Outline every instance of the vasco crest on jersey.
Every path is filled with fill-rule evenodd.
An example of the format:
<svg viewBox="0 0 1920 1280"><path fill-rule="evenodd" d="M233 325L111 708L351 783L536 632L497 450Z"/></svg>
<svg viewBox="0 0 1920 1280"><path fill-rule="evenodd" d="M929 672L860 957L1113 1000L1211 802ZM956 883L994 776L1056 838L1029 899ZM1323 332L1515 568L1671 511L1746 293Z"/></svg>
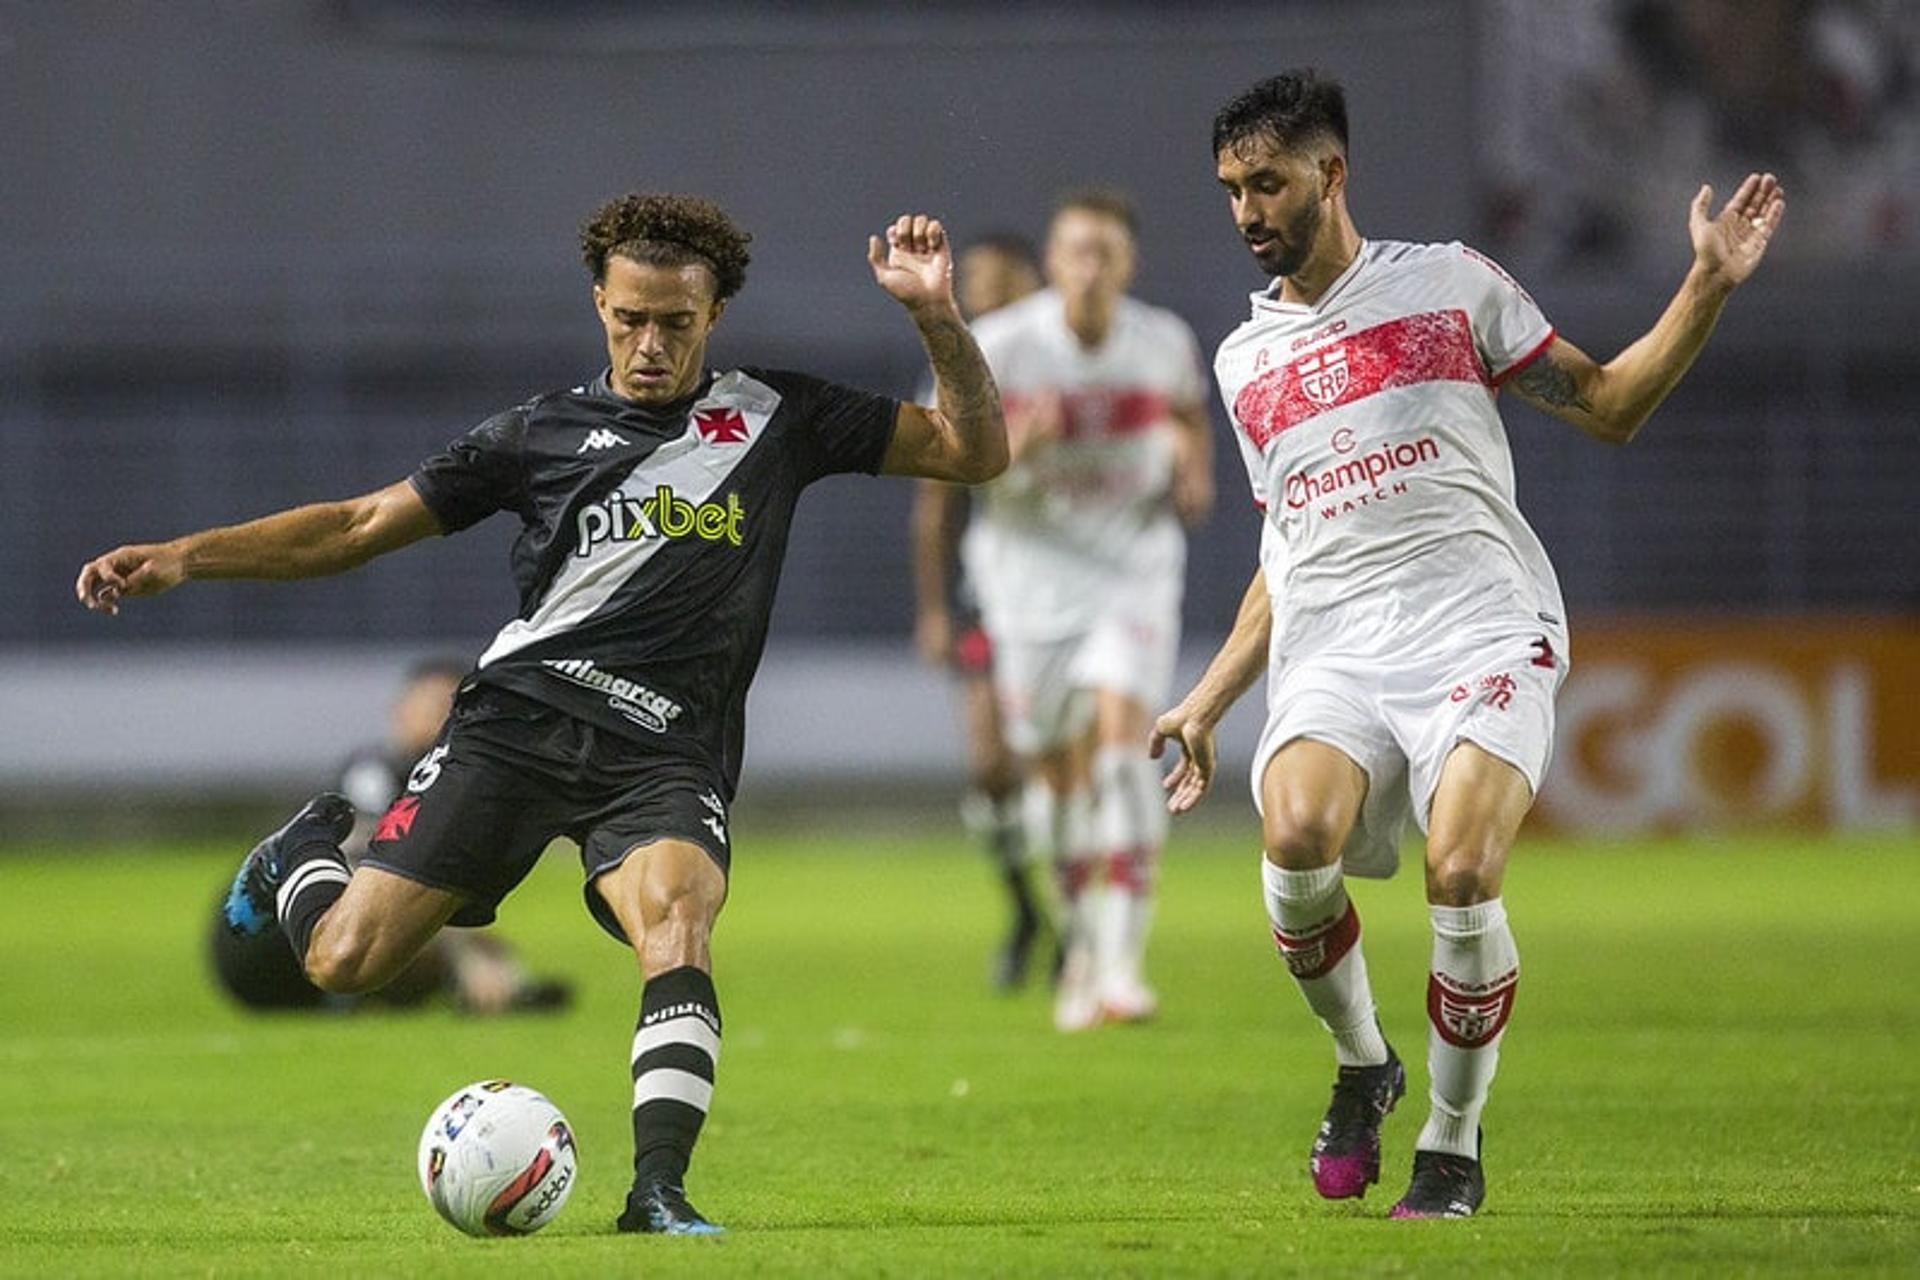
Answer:
<svg viewBox="0 0 1920 1280"><path fill-rule="evenodd" d="M738 409L726 406L697 408L692 415L693 426L703 441L710 445L724 445L745 444L750 441L750 431L747 419Z"/></svg>

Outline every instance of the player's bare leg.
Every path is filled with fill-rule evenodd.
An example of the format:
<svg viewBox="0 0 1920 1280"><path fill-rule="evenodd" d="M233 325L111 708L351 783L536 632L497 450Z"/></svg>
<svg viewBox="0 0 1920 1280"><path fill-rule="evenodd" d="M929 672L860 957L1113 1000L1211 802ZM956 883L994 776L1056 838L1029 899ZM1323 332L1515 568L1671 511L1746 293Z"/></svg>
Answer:
<svg viewBox="0 0 1920 1280"><path fill-rule="evenodd" d="M1095 951L1101 1016L1108 1021L1128 1022L1149 1020L1157 1011L1157 999L1144 980L1144 959L1153 906L1153 894L1159 856L1165 840L1167 819L1158 769L1143 747L1153 726L1153 714L1132 697L1111 689L1095 690L1095 744L1090 765L1106 876L1094 913Z"/></svg>
<svg viewBox="0 0 1920 1280"><path fill-rule="evenodd" d="M402 974L465 901L461 895L414 881L376 867L364 866L355 869L342 895L313 923L302 961L309 980L322 990L338 994L357 994L378 989Z"/></svg>
<svg viewBox="0 0 1920 1280"><path fill-rule="evenodd" d="M1264 899L1279 952L1311 1008L1333 1036L1338 1069L1332 1099L1312 1146L1310 1165L1317 1191L1325 1198L1361 1197L1380 1175L1380 1125L1406 1090L1404 1068L1381 1034L1361 946L1359 918L1345 890L1340 858L1362 810L1369 784L1367 773L1343 751L1313 739L1297 738L1283 746L1269 762L1262 779Z"/></svg>
<svg viewBox="0 0 1920 1280"><path fill-rule="evenodd" d="M609 905L634 950L644 985L631 1063L634 1092L635 1179L617 1226L623 1231L675 1234L713 1234L721 1231L688 1203L682 1186L691 1155L710 1105L720 1046L721 1017L711 975L711 933L727 894L727 878L705 850L690 842L670 839L635 847L617 867L595 878L592 889Z"/></svg>
<svg viewBox="0 0 1920 1280"><path fill-rule="evenodd" d="M970 790L963 805L963 819L970 830L986 844L1006 892L1011 911L1008 933L994 959L993 982L1001 990L1011 990L1024 983L1035 945L1050 928L1046 910L1031 881L1025 825L1023 776L1018 758L1006 745L998 701L989 675L973 674L962 680L962 704L968 742Z"/></svg>
<svg viewBox="0 0 1920 1280"><path fill-rule="evenodd" d="M346 995L376 989L400 974L460 905L459 896L370 868L351 871L340 848L355 822L353 805L343 796L329 791L318 796L250 851L234 878L222 910L225 928L239 937L258 937L277 925L309 980L322 990Z"/></svg>
<svg viewBox="0 0 1920 1280"><path fill-rule="evenodd" d="M1430 814L1426 877L1434 937L1428 992L1431 1112L1418 1141L1411 1186L1392 1212L1395 1217L1456 1217L1472 1215L1484 1198L1484 1175L1480 1160L1479 1121L1497 1065L1499 1048L1518 981L1518 955L1500 894L1508 856L1533 797L1526 777L1518 768L1465 740L1454 747L1444 764Z"/></svg>

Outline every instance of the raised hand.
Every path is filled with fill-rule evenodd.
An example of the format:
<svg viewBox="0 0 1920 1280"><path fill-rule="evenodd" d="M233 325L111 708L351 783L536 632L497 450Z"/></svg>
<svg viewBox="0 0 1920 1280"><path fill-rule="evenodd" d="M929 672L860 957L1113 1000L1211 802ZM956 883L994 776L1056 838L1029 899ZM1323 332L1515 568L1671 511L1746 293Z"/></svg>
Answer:
<svg viewBox="0 0 1920 1280"><path fill-rule="evenodd" d="M117 615L119 601L124 597L154 595L168 590L183 581L185 569L181 556L166 544L122 546L85 564L76 580L76 596L87 609Z"/></svg>
<svg viewBox="0 0 1920 1280"><path fill-rule="evenodd" d="M1749 173L1717 217L1709 217L1713 192L1710 185L1702 185L1689 210L1689 230L1698 266L1729 286L1741 284L1756 269L1784 215L1785 192L1773 174Z"/></svg>
<svg viewBox="0 0 1920 1280"><path fill-rule="evenodd" d="M884 238L877 236L869 237L869 260L877 282L895 299L911 309L940 305L955 306L952 290L952 252L945 230L937 219L922 215L901 215L887 228Z"/></svg>

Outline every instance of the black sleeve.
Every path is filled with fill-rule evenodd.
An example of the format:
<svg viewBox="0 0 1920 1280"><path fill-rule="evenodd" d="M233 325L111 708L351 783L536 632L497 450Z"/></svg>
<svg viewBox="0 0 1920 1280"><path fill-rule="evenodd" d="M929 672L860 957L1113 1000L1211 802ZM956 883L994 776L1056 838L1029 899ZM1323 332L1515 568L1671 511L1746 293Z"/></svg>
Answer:
<svg viewBox="0 0 1920 1280"><path fill-rule="evenodd" d="M523 483L522 449L526 422L524 407L498 414L449 444L445 450L423 461L410 477L411 484L448 534L466 528L503 508L519 508Z"/></svg>
<svg viewBox="0 0 1920 1280"><path fill-rule="evenodd" d="M858 472L877 475L891 442L899 411L899 400L841 386L802 374L780 373L775 384L796 412L793 429L799 442L798 457L807 483L830 474Z"/></svg>

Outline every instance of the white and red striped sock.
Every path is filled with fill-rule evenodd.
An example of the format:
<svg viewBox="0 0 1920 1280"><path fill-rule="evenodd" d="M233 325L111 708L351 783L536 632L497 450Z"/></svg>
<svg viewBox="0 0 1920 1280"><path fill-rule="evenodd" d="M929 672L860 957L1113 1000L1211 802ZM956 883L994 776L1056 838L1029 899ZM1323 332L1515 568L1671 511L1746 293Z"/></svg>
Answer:
<svg viewBox="0 0 1920 1280"><path fill-rule="evenodd" d="M1371 1066L1386 1063L1389 1053L1376 1021L1376 1010L1360 945L1360 921L1344 887L1341 864L1308 870L1287 870L1262 859L1265 904L1279 951L1310 1007L1333 1036L1337 1061L1344 1066Z"/></svg>
<svg viewBox="0 0 1920 1280"><path fill-rule="evenodd" d="M1145 996L1145 953L1151 924L1158 854L1165 837L1166 822L1157 767L1142 750L1107 745L1097 750L1093 763L1093 777L1106 870L1104 901L1097 918L1100 984L1124 1006Z"/></svg>
<svg viewBox="0 0 1920 1280"><path fill-rule="evenodd" d="M1478 1125L1497 1066L1500 1042L1511 1011L1519 974L1517 950L1502 901L1498 898L1466 907L1430 906L1434 940L1428 992L1430 1097L1432 1110L1417 1142L1418 1149L1450 1153L1478 1159Z"/></svg>

